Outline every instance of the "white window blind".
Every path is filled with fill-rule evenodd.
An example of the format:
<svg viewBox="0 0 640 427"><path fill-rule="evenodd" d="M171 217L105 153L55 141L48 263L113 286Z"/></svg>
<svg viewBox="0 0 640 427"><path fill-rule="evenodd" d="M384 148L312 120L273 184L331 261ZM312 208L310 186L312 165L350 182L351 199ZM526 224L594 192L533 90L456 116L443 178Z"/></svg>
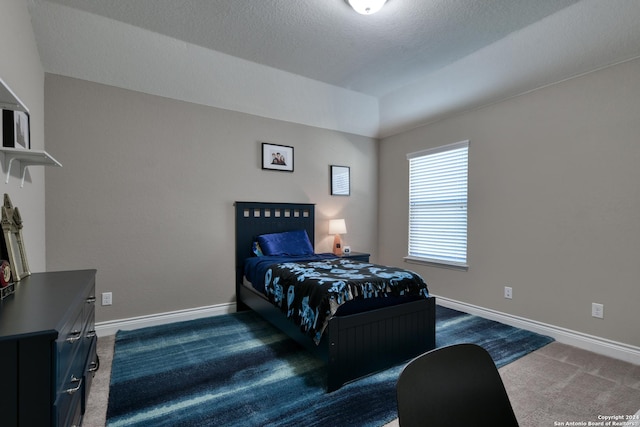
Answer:
<svg viewBox="0 0 640 427"><path fill-rule="evenodd" d="M409 166L409 232L408 259L465 267L467 263L467 208L468 186L468 140L436 148L408 154Z"/></svg>

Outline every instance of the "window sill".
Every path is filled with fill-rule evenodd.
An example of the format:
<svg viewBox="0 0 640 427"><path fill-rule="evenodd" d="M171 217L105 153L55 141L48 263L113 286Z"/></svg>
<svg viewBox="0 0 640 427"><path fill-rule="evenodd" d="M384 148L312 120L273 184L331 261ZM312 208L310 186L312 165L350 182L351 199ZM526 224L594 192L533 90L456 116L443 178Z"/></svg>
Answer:
<svg viewBox="0 0 640 427"><path fill-rule="evenodd" d="M407 256L404 258L405 262L412 264L417 264L445 268L461 271L467 271L469 267L467 264L455 263L450 263L443 261L415 257Z"/></svg>

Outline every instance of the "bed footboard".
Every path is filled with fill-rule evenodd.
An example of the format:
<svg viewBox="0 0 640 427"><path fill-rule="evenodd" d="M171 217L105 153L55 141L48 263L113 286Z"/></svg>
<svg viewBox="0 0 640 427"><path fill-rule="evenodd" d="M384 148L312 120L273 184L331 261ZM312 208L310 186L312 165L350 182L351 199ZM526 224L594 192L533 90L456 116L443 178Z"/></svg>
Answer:
<svg viewBox="0 0 640 427"><path fill-rule="evenodd" d="M345 383L369 374L383 370L408 360L435 347L435 297L427 299L343 317L336 317L331 320L328 331L328 349L329 353L328 370L328 391L336 390Z"/></svg>
<svg viewBox="0 0 640 427"><path fill-rule="evenodd" d="M330 392L338 389L346 383L370 374L384 370L411 359L435 347L435 297L347 316L337 316L331 320L320 345L315 345L312 340L274 306L264 298L241 286L239 290L240 300L249 307L327 364L327 391Z"/></svg>

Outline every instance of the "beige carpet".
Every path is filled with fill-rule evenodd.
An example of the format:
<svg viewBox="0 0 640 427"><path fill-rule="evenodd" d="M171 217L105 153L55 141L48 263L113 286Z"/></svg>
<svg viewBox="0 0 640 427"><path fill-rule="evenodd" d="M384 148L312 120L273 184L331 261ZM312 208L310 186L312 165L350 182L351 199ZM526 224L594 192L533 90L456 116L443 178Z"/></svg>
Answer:
<svg viewBox="0 0 640 427"><path fill-rule="evenodd" d="M599 416L629 416L640 412L640 366L617 360L559 343L552 343L502 368L500 372L508 392L513 407L521 427L537 427L567 425L603 421ZM83 426L88 427L103 427L105 422L114 340L114 336L101 337L98 342L98 353L102 364L93 382ZM386 426L398 426L397 419ZM633 424L616 424L629 426Z"/></svg>

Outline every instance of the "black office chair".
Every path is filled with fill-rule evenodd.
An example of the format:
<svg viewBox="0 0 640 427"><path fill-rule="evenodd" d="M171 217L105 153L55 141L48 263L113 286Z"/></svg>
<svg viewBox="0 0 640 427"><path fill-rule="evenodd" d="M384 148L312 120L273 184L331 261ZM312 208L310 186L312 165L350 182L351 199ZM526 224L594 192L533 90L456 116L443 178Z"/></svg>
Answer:
<svg viewBox="0 0 640 427"><path fill-rule="evenodd" d="M397 385L397 400L400 427L479 426L519 426L503 383L493 360L486 350L476 344L458 344L433 350L423 354L410 361L401 373Z"/></svg>

